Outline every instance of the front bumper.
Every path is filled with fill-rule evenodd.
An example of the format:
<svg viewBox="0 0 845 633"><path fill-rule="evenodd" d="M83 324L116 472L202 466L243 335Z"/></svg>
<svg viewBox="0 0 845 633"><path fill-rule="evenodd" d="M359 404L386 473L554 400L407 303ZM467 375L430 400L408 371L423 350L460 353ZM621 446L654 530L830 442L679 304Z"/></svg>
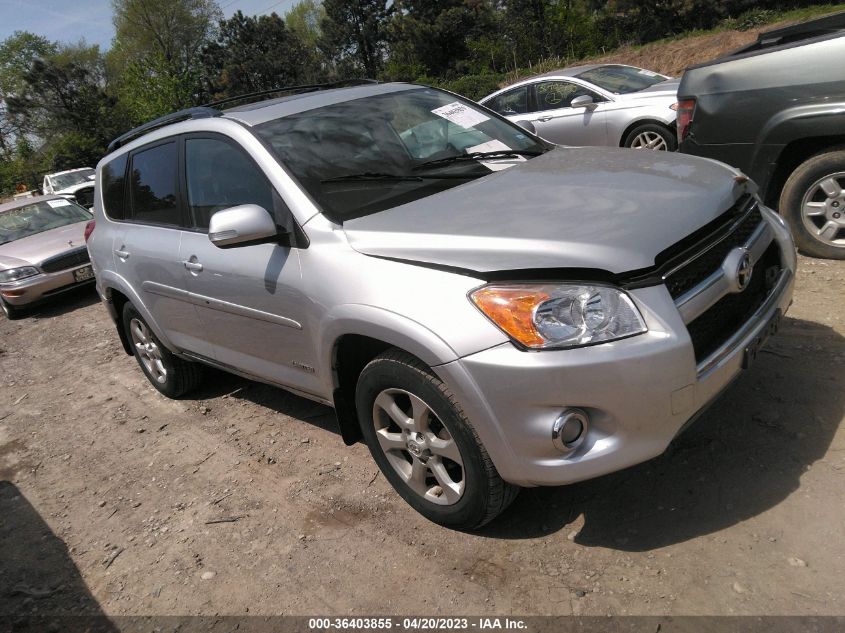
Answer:
<svg viewBox="0 0 845 633"><path fill-rule="evenodd" d="M95 283L93 278L79 282L74 279L74 271L91 265L86 263L69 269L52 273L44 273L12 283L0 284L0 294L5 302L14 307L30 306L49 299L64 292Z"/></svg>
<svg viewBox="0 0 845 633"><path fill-rule="evenodd" d="M573 350L526 352L506 343L434 368L459 400L503 479L522 486L570 484L619 470L660 455L690 419L728 386L742 370L746 348L760 338L777 312L785 313L791 303L796 261L789 230L769 211L765 213L781 249L782 278L755 313L715 354L697 364L688 330L673 299L664 285L630 291L649 327L648 333L623 340ZM585 441L573 454L561 455L552 442L551 428L559 413L573 406L588 412L592 423Z"/></svg>

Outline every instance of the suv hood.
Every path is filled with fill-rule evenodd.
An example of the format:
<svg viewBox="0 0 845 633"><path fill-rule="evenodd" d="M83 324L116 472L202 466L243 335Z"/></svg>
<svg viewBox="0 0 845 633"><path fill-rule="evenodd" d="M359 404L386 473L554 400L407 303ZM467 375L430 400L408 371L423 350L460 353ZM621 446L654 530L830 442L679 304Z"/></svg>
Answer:
<svg viewBox="0 0 845 633"><path fill-rule="evenodd" d="M722 163L674 153L605 148L558 148L531 160L434 195L372 215L346 221L343 226L351 246L363 254L461 269L478 273L553 268L590 268L617 274L654 266L655 256L728 210L749 187L736 181L737 172Z"/></svg>
<svg viewBox="0 0 845 633"><path fill-rule="evenodd" d="M59 254L85 246L84 232L87 222L83 221L54 229L16 240L6 244L0 245L0 269L7 269L30 265L37 265L44 260Z"/></svg>

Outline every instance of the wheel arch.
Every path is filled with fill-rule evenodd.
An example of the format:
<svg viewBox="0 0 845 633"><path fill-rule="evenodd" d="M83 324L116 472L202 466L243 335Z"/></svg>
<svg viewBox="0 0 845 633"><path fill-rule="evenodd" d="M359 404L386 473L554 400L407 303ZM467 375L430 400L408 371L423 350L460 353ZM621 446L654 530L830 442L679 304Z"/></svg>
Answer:
<svg viewBox="0 0 845 633"><path fill-rule="evenodd" d="M639 126L649 124L654 124L659 126L668 131L677 140L676 135L676 131L671 123L667 123L657 118L647 116L635 120L629 123L622 133L618 141L618 147L624 147L627 138L633 130Z"/></svg>
<svg viewBox="0 0 845 633"><path fill-rule="evenodd" d="M784 146L776 158L774 168L764 195L764 201L770 208L778 210L780 196L789 177L799 166L814 156L828 152L845 150L845 134L829 135L804 137L793 140Z"/></svg>
<svg viewBox="0 0 845 633"><path fill-rule="evenodd" d="M361 438L360 429L354 402L357 380L365 365L388 348L397 348L417 358L436 373L436 365L456 360L457 354L441 338L417 322L392 312L364 305L341 305L327 320L321 339L325 343L319 357L323 367L331 367L329 389L331 393L342 437L346 445L352 445Z"/></svg>

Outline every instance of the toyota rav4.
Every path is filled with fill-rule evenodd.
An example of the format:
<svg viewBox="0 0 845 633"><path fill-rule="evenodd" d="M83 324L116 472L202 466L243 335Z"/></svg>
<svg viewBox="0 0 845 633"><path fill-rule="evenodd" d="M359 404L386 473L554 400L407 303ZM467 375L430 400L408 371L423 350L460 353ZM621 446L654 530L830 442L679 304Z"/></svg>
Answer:
<svg viewBox="0 0 845 633"><path fill-rule="evenodd" d="M555 147L479 105L442 90L404 84L368 84L299 91L247 104L198 108L166 116L118 138L97 168L94 220L88 243L100 294L128 354L133 354L152 385L166 396L179 397L199 384L203 364L269 383L334 407L345 443L364 440L385 477L409 504L434 522L461 529L480 527L506 508L521 487L568 484L621 469L661 454L678 433L749 364L790 303L795 266L793 242L782 220L761 203L750 180L731 168L707 159L621 149Z"/></svg>

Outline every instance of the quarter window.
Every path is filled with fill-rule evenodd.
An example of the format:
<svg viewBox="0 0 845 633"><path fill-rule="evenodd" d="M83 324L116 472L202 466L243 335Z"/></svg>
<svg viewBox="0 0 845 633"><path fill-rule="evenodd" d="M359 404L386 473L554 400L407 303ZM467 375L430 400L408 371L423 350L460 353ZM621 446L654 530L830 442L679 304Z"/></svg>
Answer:
<svg viewBox="0 0 845 633"><path fill-rule="evenodd" d="M130 176L130 184L133 219L140 222L154 224L179 226L181 222L177 191L177 142L172 141L135 153L132 157Z"/></svg>
<svg viewBox="0 0 845 633"><path fill-rule="evenodd" d="M105 213L109 218L122 221L125 217L124 209L125 199L125 176L127 160L127 155L125 154L106 164L102 169L101 176L102 193Z"/></svg>
<svg viewBox="0 0 845 633"><path fill-rule="evenodd" d="M228 142L219 139L205 138L187 138L185 151L188 203L195 228L207 229L211 215L217 211L242 204L257 204L272 214L274 209L273 189L260 170L245 153ZM284 223L277 218L277 223Z"/></svg>

